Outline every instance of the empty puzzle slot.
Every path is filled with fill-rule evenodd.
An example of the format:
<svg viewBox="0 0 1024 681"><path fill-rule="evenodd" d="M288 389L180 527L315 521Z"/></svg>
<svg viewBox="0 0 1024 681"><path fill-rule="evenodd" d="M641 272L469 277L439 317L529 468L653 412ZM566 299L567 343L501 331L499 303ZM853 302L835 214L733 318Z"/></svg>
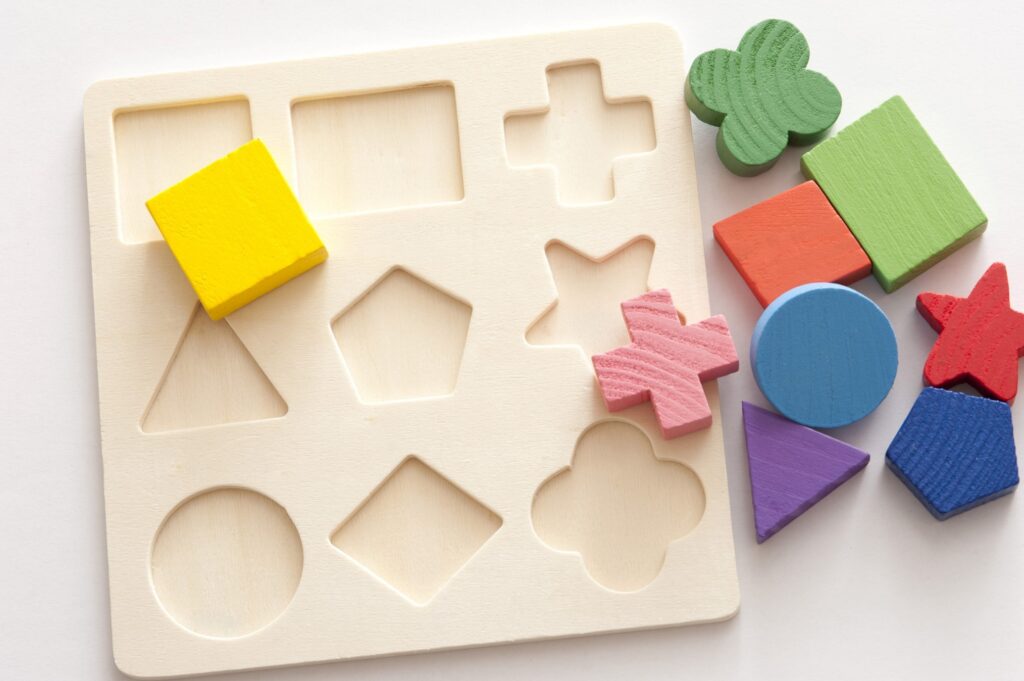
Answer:
<svg viewBox="0 0 1024 681"><path fill-rule="evenodd" d="M332 328L344 361L361 400L368 404L448 395L454 392L465 347L472 310L471 306L401 268L394 268L332 322Z"/></svg>
<svg viewBox="0 0 1024 681"><path fill-rule="evenodd" d="M250 140L252 136L249 101L237 98L217 101L116 112L113 123L116 155L117 199L119 207L121 240L130 244L162 240L161 234L145 206L146 201Z"/></svg>
<svg viewBox="0 0 1024 681"><path fill-rule="evenodd" d="M610 100L605 97L600 68L596 61L548 67L547 74L550 105L544 112L514 112L504 119L507 156L511 167L553 165L556 170L559 201L564 204L584 204L611 200L616 195L612 164L617 157L652 151L656 145L651 102L644 98Z"/></svg>
<svg viewBox="0 0 1024 681"><path fill-rule="evenodd" d="M288 406L225 319L213 322L197 302L141 423L143 432L159 432L281 417L286 414Z"/></svg>
<svg viewBox="0 0 1024 681"><path fill-rule="evenodd" d="M534 529L541 540L553 549L579 553L589 574L595 581L611 590L626 592L639 590L655 579L664 564L668 545L696 527L703 515L706 501L703 486L695 473L687 465L657 458L647 435L634 425L621 421L600 421L587 429L578 440L571 465L544 482L535 495L532 511Z"/></svg>
<svg viewBox="0 0 1024 681"><path fill-rule="evenodd" d="M151 552L151 579L157 598L166 613L180 626L199 635L222 638L234 638L248 635L270 624L287 608L298 587L303 568L303 548L296 528L285 509L269 498L252 490L237 488L218 488L203 492L184 501L169 514L157 532Z"/></svg>
<svg viewBox="0 0 1024 681"><path fill-rule="evenodd" d="M459 201L464 195L460 145L454 87L449 84L431 84L410 88L365 94L301 100L293 104L292 113L300 198L313 217Z"/></svg>
<svg viewBox="0 0 1024 681"><path fill-rule="evenodd" d="M423 605L430 601L502 525L501 518L415 456L409 456L396 468L352 515L341 524L330 539L334 546L416 604Z"/></svg>
<svg viewBox="0 0 1024 681"><path fill-rule="evenodd" d="M545 250L549 266L557 291L557 298L527 330L526 341L533 345L578 345L589 356L629 344L629 339L620 308L622 302L646 292L655 243L646 236L632 240L600 258L593 258L559 241L550 242Z"/></svg>

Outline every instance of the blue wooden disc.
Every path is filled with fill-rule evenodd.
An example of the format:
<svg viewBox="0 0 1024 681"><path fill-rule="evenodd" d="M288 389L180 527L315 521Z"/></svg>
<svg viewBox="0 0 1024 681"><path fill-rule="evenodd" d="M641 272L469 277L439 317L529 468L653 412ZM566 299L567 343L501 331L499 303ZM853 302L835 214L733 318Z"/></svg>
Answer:
<svg viewBox="0 0 1024 681"><path fill-rule="evenodd" d="M844 285L816 283L797 287L780 296L765 309L754 330L751 346L751 363L756 381L765 396L779 412L795 422L817 428L834 428L856 422L874 410L889 392L895 378L898 364L897 344L892 327L882 310L868 298Z"/></svg>

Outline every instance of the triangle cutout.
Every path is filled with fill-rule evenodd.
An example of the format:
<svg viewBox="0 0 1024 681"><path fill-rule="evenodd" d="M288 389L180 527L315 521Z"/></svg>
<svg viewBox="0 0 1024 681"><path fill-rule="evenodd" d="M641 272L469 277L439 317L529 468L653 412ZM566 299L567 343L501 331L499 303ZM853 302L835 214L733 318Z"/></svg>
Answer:
<svg viewBox="0 0 1024 681"><path fill-rule="evenodd" d="M280 417L288 411L286 403L230 326L223 320L213 322L198 303L141 422L143 432L158 432Z"/></svg>
<svg viewBox="0 0 1024 681"><path fill-rule="evenodd" d="M764 542L867 465L869 458L867 453L815 430L790 421L768 410L742 402L755 521L758 543Z"/></svg>

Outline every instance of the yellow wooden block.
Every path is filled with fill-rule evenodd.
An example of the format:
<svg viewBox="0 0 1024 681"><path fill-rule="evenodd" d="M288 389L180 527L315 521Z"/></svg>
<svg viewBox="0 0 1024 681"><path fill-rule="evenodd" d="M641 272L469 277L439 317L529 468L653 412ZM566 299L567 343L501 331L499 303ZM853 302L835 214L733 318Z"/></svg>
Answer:
<svg viewBox="0 0 1024 681"><path fill-rule="evenodd" d="M246 144L147 201L147 207L210 317L218 320L324 261L328 255L325 248L264 144L257 139Z"/></svg>

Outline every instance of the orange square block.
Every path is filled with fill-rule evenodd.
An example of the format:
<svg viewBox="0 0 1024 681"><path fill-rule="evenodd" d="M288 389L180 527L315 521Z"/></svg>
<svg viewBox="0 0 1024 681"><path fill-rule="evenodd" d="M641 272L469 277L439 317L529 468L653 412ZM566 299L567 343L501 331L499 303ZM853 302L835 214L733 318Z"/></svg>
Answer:
<svg viewBox="0 0 1024 681"><path fill-rule="evenodd" d="M761 304L765 307L781 294L796 286L816 282L848 284L869 275L873 264L815 181L808 181L714 224L714 236Z"/></svg>

